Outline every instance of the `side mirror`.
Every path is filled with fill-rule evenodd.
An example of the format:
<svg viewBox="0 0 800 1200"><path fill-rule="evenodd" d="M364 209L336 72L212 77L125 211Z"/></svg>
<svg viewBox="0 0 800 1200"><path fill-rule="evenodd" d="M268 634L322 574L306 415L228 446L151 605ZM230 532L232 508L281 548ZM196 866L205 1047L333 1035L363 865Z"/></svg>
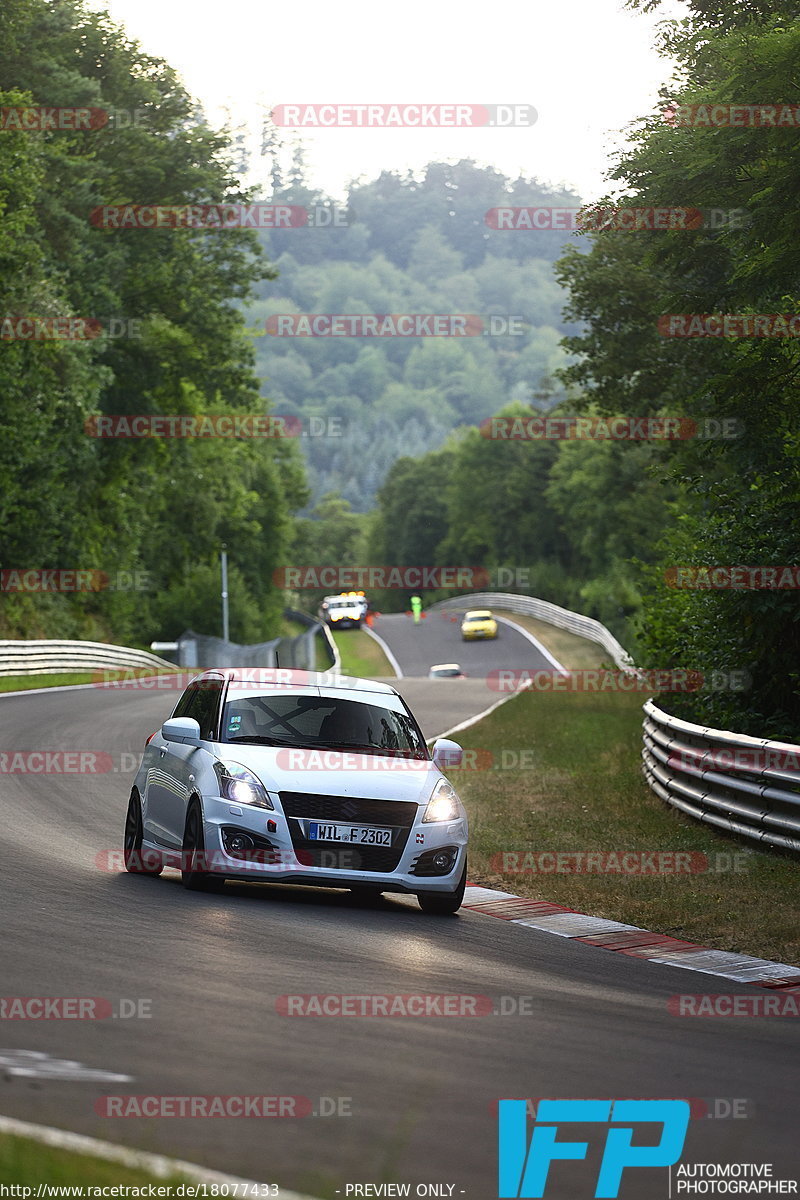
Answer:
<svg viewBox="0 0 800 1200"><path fill-rule="evenodd" d="M165 740L190 745L198 745L201 739L199 723L193 718L180 717L182 718L172 718L163 723L161 730L161 734Z"/></svg>
<svg viewBox="0 0 800 1200"><path fill-rule="evenodd" d="M463 751L459 744L449 739L441 738L435 741L432 752L433 763L441 769L454 768L462 765Z"/></svg>

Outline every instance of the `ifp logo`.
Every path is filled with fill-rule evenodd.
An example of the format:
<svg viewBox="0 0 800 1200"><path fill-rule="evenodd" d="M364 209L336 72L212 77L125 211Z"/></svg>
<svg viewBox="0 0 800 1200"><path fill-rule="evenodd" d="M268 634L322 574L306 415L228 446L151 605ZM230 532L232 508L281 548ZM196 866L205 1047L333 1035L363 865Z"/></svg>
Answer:
<svg viewBox="0 0 800 1200"><path fill-rule="evenodd" d="M635 1167L667 1167L677 1162L682 1152L690 1116L690 1104L683 1100L540 1100L529 1146L527 1139L527 1106L525 1100L500 1100L499 1105L499 1178L498 1197L503 1200L536 1200L544 1196L551 1163L558 1160L582 1160L586 1158L588 1142L555 1140L560 1123L609 1124L594 1196L599 1200L613 1200L617 1198L624 1169ZM633 1145L634 1124L653 1123L662 1125L660 1139L655 1145Z"/></svg>

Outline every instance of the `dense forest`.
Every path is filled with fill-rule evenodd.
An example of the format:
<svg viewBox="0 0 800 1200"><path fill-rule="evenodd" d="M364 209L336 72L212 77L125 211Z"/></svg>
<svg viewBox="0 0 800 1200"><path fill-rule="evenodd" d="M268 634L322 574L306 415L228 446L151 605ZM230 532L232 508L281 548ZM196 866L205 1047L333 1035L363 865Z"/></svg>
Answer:
<svg viewBox="0 0 800 1200"><path fill-rule="evenodd" d="M287 148L276 129L264 130L266 189L243 191L236 133L213 131L168 64L151 58L108 19L75 0L6 0L0 13L0 108L5 115L34 104L138 114L90 128L25 130L4 117L0 137L0 562L3 568L85 568L111 582L89 594L34 594L3 589L0 635L105 637L138 645L194 627L211 633L219 629L218 553L229 547L233 639L252 642L274 635L286 597L273 581L284 563L483 565L527 572L520 589L600 617L646 666L750 674L746 693L717 688L671 701L676 711L760 735L797 736L800 629L797 589L676 587L679 568L797 565L800 518L799 347L786 322L800 312L797 126L788 121L723 124L683 119L711 104L795 104L800 40L797 5L786 0L689 0L687 20L663 25L663 51L679 68L654 109L634 125L608 179L615 194L595 202L606 210L683 208L736 214L736 219L626 231L613 223L593 232L497 230L485 214L501 205L575 208L578 196L464 160L353 183L341 209L308 184L301 145ZM491 416L526 419L535 413L728 421L736 436L670 440L492 439L483 424ZM451 313L515 320L521 332L463 337L276 337L278 314ZM92 218L103 206L248 204L293 205L323 217L291 229L112 228ZM298 418L307 438L98 438L96 418L129 414L266 415ZM694 314L733 314L740 328L748 314L783 314L784 336L677 336ZM19 338L7 333L29 319L53 328L77 319L103 326L100 336ZM375 596L384 609L404 604L403 596ZM658 0L628 0L630 8L658 8Z"/></svg>
<svg viewBox="0 0 800 1200"><path fill-rule="evenodd" d="M98 127L31 132L5 121L0 137L0 309L15 330L21 318L96 320L105 332L89 340L4 337L0 345L0 515L3 568L92 569L106 586L88 594L31 594L6 590L0 619L5 636L109 636L123 642L175 635L188 626L219 628L218 552L223 541L231 548L232 634L240 640L260 640L282 611L282 598L270 585L271 572L288 551L292 513L308 499L298 444L290 439L101 439L86 435L86 421L96 414L261 413L265 407L239 307L255 282L273 273L253 233L246 230L105 229L91 223L89 215L101 205L148 202L166 205L246 200L232 168L229 139L210 129L169 66L149 57L107 18L73 0L5 0L0 10L0 106L6 113L31 105L96 108L113 117ZM109 336L122 328L132 336Z"/></svg>
<svg viewBox="0 0 800 1200"><path fill-rule="evenodd" d="M686 206L727 211L735 219L685 230L602 231L579 247L568 247L554 270L570 293L566 316L582 326L564 341L573 361L560 374L572 398L557 410L639 418L669 415L694 419L701 431L732 431L736 436L690 437L668 441L489 442L476 431L455 434L442 450L395 464L381 492L370 548L379 561L393 544L410 561L475 561L532 565L533 593L598 616L616 630L643 665L749 675L752 685L742 692L718 686L669 701L675 711L723 728L796 739L800 693L800 607L796 585L711 587L703 567L794 567L800 560L800 440L796 416L800 399L800 354L797 340L800 264L796 83L800 38L797 4L780 0L729 0L724 5L691 0L691 19L665 25L663 51L678 61L677 78L652 114L639 120L610 178L617 193L597 203L611 209ZM673 114L764 99L785 116L738 126L682 123ZM667 337L665 314L731 314L730 336ZM748 314L781 314L776 336L746 336ZM695 569L699 586L675 587ZM631 7L657 8L657 0L631 0Z"/></svg>
<svg viewBox="0 0 800 1200"><path fill-rule="evenodd" d="M338 491L356 511L368 512L392 463L403 454L414 457L439 447L456 426L477 424L509 400L529 401L537 394L552 404L564 393L553 373L567 361L560 339L577 325L564 325L565 292L554 277L553 265L573 235L561 230L494 229L487 214L496 206L576 208L579 197L549 188L533 179L509 180L497 171L466 160L456 164L432 163L418 176L384 172L373 182L353 184L342 207L305 185L301 150L285 180L278 167L282 143L275 129L269 140L273 202L304 207L310 213L331 213L330 224L261 232L262 243L279 276L258 284L259 300L246 309L264 389L279 412L316 419L321 430L333 419L332 431L304 441L314 499ZM469 337L275 337L264 332L271 314L312 313L332 314L378 313L469 314L483 319L487 333ZM502 318L514 318L513 331L491 334L491 320L503 331Z"/></svg>

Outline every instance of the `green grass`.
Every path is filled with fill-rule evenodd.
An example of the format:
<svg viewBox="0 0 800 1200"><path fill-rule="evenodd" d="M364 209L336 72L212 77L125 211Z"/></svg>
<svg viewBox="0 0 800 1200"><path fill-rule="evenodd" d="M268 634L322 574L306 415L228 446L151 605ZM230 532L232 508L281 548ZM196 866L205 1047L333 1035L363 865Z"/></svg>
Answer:
<svg viewBox="0 0 800 1200"><path fill-rule="evenodd" d="M111 681L115 679L129 679L135 676L150 677L155 675L179 673L177 666L173 671L162 668L155 668L147 670L138 670L102 671L62 673L0 677L0 692L26 690L38 688L95 683L102 681Z"/></svg>
<svg viewBox="0 0 800 1200"><path fill-rule="evenodd" d="M785 856L760 851L717 833L670 808L651 793L641 777L641 695L572 693L522 693L457 738L465 748L492 750L495 764L524 749L532 753L533 767L448 771L467 806L471 822L470 881L719 948L800 965L800 863ZM715 864L717 854L740 855L738 871L668 875L503 873L502 851L588 852L629 850L702 852Z"/></svg>
<svg viewBox="0 0 800 1200"><path fill-rule="evenodd" d="M168 1178L159 1178L142 1169L128 1167L118 1163L45 1145L32 1139L2 1134L0 1138L0 1184L21 1184L35 1187L39 1183L56 1185L90 1186L119 1185L140 1186L150 1184L175 1186L184 1180L177 1174Z"/></svg>
<svg viewBox="0 0 800 1200"><path fill-rule="evenodd" d="M360 677L373 678L394 677L394 672L379 644L362 630L356 629L331 631L341 657L341 669L343 674Z"/></svg>

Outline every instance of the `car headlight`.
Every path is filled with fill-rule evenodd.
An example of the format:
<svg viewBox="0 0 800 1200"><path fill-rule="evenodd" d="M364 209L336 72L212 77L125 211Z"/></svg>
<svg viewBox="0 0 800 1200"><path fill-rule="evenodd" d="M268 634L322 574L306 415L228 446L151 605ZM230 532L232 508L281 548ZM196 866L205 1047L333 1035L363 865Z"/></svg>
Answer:
<svg viewBox="0 0 800 1200"><path fill-rule="evenodd" d="M456 820L462 816L463 812L459 798L455 790L447 780L441 778L435 786L427 805L423 818L423 822L440 822Z"/></svg>
<svg viewBox="0 0 800 1200"><path fill-rule="evenodd" d="M218 761L213 764L218 780L221 797L237 804L246 804L273 810L274 806L262 783L251 771L239 764Z"/></svg>

